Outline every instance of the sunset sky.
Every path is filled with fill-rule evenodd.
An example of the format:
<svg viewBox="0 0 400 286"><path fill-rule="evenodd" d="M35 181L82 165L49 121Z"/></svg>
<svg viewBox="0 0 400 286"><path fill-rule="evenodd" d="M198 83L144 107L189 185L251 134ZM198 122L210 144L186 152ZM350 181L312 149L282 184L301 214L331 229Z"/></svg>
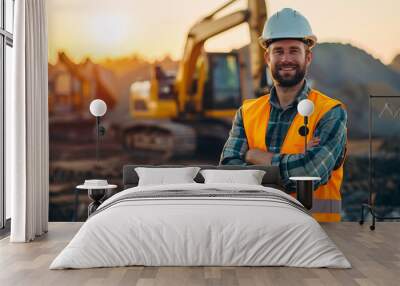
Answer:
<svg viewBox="0 0 400 286"><path fill-rule="evenodd" d="M47 0L47 6L49 37L49 61L55 63L58 50L63 50L75 60L79 61L89 56L95 60L100 60L109 57L119 57L137 53L148 59L158 59L169 53L174 59L180 59L183 50L187 32L191 25L198 20L223 4L226 0L91 0ZM338 0L332 1L310 0L305 1L295 0L268 0L268 16L285 7L290 7L298 10L310 20L313 30L320 42L335 42L350 43L365 50L385 63L390 63L394 56L400 53L400 1L394 0L373 1L369 0ZM248 44L247 26L242 26L207 42L206 49L210 51L226 51ZM239 2L232 8L243 8L247 5L245 0Z"/></svg>

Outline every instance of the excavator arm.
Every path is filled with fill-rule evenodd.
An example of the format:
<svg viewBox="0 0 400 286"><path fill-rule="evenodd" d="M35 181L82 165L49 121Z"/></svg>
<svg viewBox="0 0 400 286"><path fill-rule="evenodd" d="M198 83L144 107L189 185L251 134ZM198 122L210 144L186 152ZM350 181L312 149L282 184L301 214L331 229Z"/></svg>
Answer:
<svg viewBox="0 0 400 286"><path fill-rule="evenodd" d="M195 24L189 31L182 59L180 65L177 77L178 107L180 113L184 111L187 99L193 79L194 72L197 60L201 53L204 46L205 41L213 37L237 26L243 23L248 23L250 35L250 46L251 72L254 86L257 87L259 85L262 72L263 52L258 43L258 37L262 32L263 26L267 17L267 10L265 0L247 0L248 4L248 9L238 11L222 17L216 18L215 15L238 0L231 0Z"/></svg>

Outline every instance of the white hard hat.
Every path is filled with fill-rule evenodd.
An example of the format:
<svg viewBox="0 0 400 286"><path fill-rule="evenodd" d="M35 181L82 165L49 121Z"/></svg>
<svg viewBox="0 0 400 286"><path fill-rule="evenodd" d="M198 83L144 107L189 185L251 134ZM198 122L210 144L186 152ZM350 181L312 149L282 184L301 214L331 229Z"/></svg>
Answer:
<svg viewBox="0 0 400 286"><path fill-rule="evenodd" d="M266 22L263 30L262 35L259 39L261 45L266 49L274 40L283 39L299 39L303 41L312 48L316 44L317 40L316 36L313 33L310 25L308 21L302 14L297 11L290 8L285 8L271 16Z"/></svg>

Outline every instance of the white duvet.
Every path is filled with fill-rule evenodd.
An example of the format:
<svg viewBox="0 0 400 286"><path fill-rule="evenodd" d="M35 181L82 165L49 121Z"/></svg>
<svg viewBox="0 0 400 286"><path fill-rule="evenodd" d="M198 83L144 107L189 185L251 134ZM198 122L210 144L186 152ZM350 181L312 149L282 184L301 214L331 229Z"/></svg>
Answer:
<svg viewBox="0 0 400 286"><path fill-rule="evenodd" d="M261 190L298 203L295 199L279 190L262 186L229 184L195 184L189 184L137 187L126 190L115 195L103 203L99 208L103 210L89 218L72 240L50 265L50 269L103 267L135 265L156 266L280 266L350 268L350 264L320 226L310 215L291 205L259 198L237 198L233 197L219 198L207 197L157 198L123 201L113 204L116 200L133 192L180 190L201 190L213 188L220 190Z"/></svg>

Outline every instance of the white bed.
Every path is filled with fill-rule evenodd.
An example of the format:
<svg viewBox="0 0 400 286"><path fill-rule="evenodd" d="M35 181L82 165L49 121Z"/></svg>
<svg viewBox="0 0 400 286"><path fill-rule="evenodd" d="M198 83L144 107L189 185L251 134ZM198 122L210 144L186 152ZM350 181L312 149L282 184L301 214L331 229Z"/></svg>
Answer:
<svg viewBox="0 0 400 286"><path fill-rule="evenodd" d="M230 184L207 184L191 183L151 186L139 186L125 190L105 201L94 215L87 220L73 239L50 265L50 269L105 267L136 265L157 266L276 266L350 268L350 263L327 235L321 227L301 206L295 199L279 190L263 186ZM177 190L174 196L151 197L146 198L146 194L163 194ZM229 194L225 196L213 195L217 192ZM191 196L190 193L199 193L203 196ZM257 197L253 192L262 194Z"/></svg>

